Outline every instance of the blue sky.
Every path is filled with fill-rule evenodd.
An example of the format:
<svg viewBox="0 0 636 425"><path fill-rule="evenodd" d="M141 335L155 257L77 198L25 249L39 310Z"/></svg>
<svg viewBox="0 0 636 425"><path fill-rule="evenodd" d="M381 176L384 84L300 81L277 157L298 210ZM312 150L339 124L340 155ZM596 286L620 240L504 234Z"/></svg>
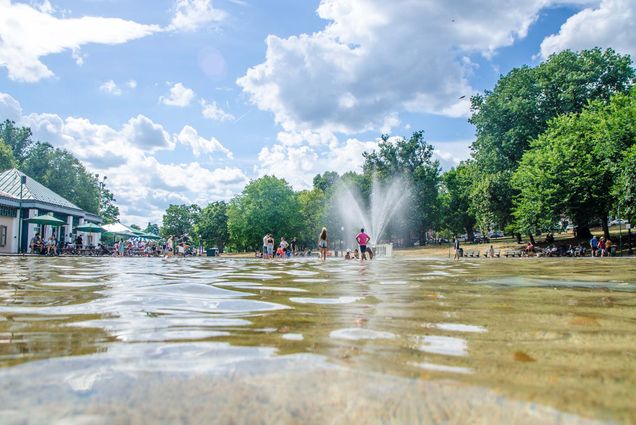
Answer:
<svg viewBox="0 0 636 425"><path fill-rule="evenodd" d="M468 157L475 130L467 123L470 95L493 87L499 75L524 64L535 65L552 53L569 48L613 47L623 53L636 54L635 2L630 0L471 0L450 2L443 0L267 0L70 0L28 1L0 0L0 115L32 128L37 139L72 151L92 171L105 175L120 205L124 223L158 222L169 203L206 202L233 197L249 180L269 173L285 178L297 189L308 187L314 174L332 169L341 172L360 169L363 151L374 149L382 132L405 137L415 130L424 130L445 169Z"/></svg>

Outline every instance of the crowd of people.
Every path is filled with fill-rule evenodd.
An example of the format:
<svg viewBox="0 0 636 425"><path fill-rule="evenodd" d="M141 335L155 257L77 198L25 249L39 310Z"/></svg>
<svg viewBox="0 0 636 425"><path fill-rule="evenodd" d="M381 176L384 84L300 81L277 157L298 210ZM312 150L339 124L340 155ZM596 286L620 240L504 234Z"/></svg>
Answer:
<svg viewBox="0 0 636 425"><path fill-rule="evenodd" d="M532 242L528 242L521 251L524 256L565 257L565 256L574 257L582 257L590 255L593 257L607 257L616 255L616 247L609 238L608 240L603 236L599 238L594 234L587 244L584 242L574 245L570 244L568 246L562 245L557 246L554 242L554 237L546 238L546 242L550 242L548 246L544 248L535 246ZM454 251L454 259L457 260L462 256L463 252L461 248L459 239L455 237L452 242ZM484 257L494 258L496 256L494 246L490 244L490 248L484 253ZM589 246L589 254L588 253L588 244Z"/></svg>

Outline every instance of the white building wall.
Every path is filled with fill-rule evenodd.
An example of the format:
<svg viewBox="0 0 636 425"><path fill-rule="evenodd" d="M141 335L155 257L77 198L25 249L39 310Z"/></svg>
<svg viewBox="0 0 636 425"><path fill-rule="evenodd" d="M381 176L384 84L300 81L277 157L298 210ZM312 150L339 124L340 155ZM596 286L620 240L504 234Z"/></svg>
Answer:
<svg viewBox="0 0 636 425"><path fill-rule="evenodd" d="M31 249L29 245L36 232L36 228L38 228L38 225L29 223L28 226L28 231L26 244L28 244L24 248L27 252L31 252ZM38 216L38 209L29 209L28 211L28 218L30 218Z"/></svg>
<svg viewBox="0 0 636 425"><path fill-rule="evenodd" d="M7 240L5 246L0 246L0 253L17 253L18 245L18 224L18 219L9 217L0 217L0 225L7 227Z"/></svg>

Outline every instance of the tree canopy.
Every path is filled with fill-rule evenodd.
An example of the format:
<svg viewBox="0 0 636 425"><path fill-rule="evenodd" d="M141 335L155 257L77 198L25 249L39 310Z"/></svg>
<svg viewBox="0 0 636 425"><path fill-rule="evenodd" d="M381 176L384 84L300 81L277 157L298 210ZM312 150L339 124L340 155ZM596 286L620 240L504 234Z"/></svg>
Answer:
<svg viewBox="0 0 636 425"><path fill-rule="evenodd" d="M188 204L177 205L171 204L167 209L162 219L161 236L166 238L171 236L178 237L186 235L193 235L193 229L201 210L199 206L195 204L187 205Z"/></svg>
<svg viewBox="0 0 636 425"><path fill-rule="evenodd" d="M229 238L227 209L228 205L223 201L217 201L209 204L203 208L198 216L194 225L194 233L199 236L205 246L211 247L216 246L222 251Z"/></svg>

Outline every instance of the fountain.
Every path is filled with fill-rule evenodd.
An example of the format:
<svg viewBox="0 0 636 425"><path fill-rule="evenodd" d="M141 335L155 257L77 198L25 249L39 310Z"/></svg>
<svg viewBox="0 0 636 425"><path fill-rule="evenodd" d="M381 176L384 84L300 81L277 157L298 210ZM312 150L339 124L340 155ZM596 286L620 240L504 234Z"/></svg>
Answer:
<svg viewBox="0 0 636 425"><path fill-rule="evenodd" d="M408 183L402 178L394 178L387 182L381 182L374 178L368 203L364 202L363 197L352 183L341 183L337 189L334 199L344 236L345 235L355 235L362 227L371 237L371 245L376 255L392 257L392 243L382 243L384 234L389 223L393 220L402 217L407 208L410 197L410 191ZM346 246L355 242L352 236L351 241L344 242Z"/></svg>

